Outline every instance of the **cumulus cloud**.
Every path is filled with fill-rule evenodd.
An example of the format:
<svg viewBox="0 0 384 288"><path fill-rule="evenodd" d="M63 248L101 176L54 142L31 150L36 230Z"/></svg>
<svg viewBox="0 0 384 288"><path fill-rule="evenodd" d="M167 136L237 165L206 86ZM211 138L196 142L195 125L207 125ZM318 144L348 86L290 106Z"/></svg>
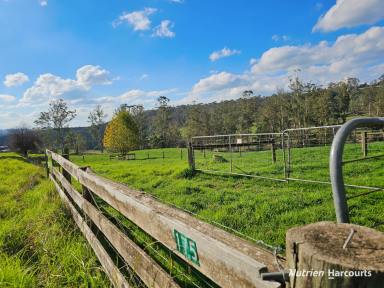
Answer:
<svg viewBox="0 0 384 288"><path fill-rule="evenodd" d="M180 101L184 103L190 103L194 101L208 102L235 98L239 97L244 90L253 90L256 94L269 95L279 88L287 88L290 77L297 68L301 70L300 76L303 81L310 81L319 85L323 85L349 77L357 77L366 82L383 74L383 66L379 63L384 63L384 27L373 27L360 34L351 34L340 36L333 43L324 41L313 45L309 44L296 46L290 45L275 47L267 50L258 58L252 58L250 62L251 69L240 74L235 74L227 72L217 72L198 81L185 98Z"/></svg>
<svg viewBox="0 0 384 288"><path fill-rule="evenodd" d="M21 100L22 103L28 103L33 102L35 103L49 100L61 97L64 95L68 98L72 98L72 95L80 95L80 92L85 90L84 86L79 85L76 80L68 79L64 79L58 76L48 73L39 76L32 86L25 91Z"/></svg>
<svg viewBox="0 0 384 288"><path fill-rule="evenodd" d="M238 50L232 50L226 47L224 47L224 48L218 51L215 51L210 54L209 58L212 62L215 61L219 60L221 58L228 57L234 55L239 54L242 52Z"/></svg>
<svg viewBox="0 0 384 288"><path fill-rule="evenodd" d="M194 85L192 89L192 93L196 94L214 90L220 90L233 86L239 86L244 79L244 77L243 76L230 73L226 72L219 72L221 73L216 73L208 77L204 78L200 80Z"/></svg>
<svg viewBox="0 0 384 288"><path fill-rule="evenodd" d="M3 82L6 87L10 87L22 85L24 83L29 81L29 77L26 74L20 72L13 74L9 74L5 76L5 80Z"/></svg>
<svg viewBox="0 0 384 288"><path fill-rule="evenodd" d="M40 0L39 2L40 6L44 6L43 7L48 5L48 0Z"/></svg>
<svg viewBox="0 0 384 288"><path fill-rule="evenodd" d="M77 97L83 96L84 92L89 91L93 85L104 85L112 83L109 77L109 72L99 66L89 65L85 65L77 70L76 75L76 79L64 79L58 76L48 73L40 75L31 87L25 91L21 100L19 101L22 103L37 103L53 99L56 99L60 97L68 99L73 99Z"/></svg>
<svg viewBox="0 0 384 288"><path fill-rule="evenodd" d="M351 72L351 69L359 69L373 63L382 62L384 59L384 27L373 27L361 34L351 34L340 36L333 44L325 41L322 41L316 45L286 46L272 48L263 53L260 59L253 65L252 70L255 73L277 72L290 70L298 68L303 69L321 69L333 74L339 75L345 73Z"/></svg>
<svg viewBox="0 0 384 288"><path fill-rule="evenodd" d="M380 20L384 18L384 1L380 0L337 0L335 5L328 10L325 15L321 16L314 27L313 26L313 31L321 31L325 32L334 31L343 28L348 28L353 27L364 24L373 24Z"/></svg>
<svg viewBox="0 0 384 288"><path fill-rule="evenodd" d="M149 30L151 26L151 22L149 18L150 15L154 14L157 10L158 9L152 8L144 8L144 10L134 11L129 13L125 12L121 15L112 23L113 27L117 27L123 23L127 23L132 26L134 31L140 31Z"/></svg>
<svg viewBox="0 0 384 288"><path fill-rule="evenodd" d="M171 31L174 25L170 20L165 20L161 21L160 25L159 25L154 28L152 36L155 37L167 38L171 38L175 37L175 32Z"/></svg>
<svg viewBox="0 0 384 288"><path fill-rule="evenodd" d="M108 70L103 69L99 66L89 65L85 65L77 70L76 75L78 84L83 85L83 86L88 88L94 85L102 85L111 84L112 82L110 78L110 74Z"/></svg>
<svg viewBox="0 0 384 288"><path fill-rule="evenodd" d="M235 74L227 72L219 72L199 80L185 97L179 101L179 104L186 104L194 102L207 102L227 100L237 98L246 90L253 90L256 94L269 95L276 91L276 89L282 86L286 86L288 83L288 78L282 75L274 76L260 75L256 76L248 71L241 74Z"/></svg>
<svg viewBox="0 0 384 288"><path fill-rule="evenodd" d="M170 89L146 91L139 89L135 89L129 90L119 96L118 97L119 100L127 101L128 100L132 100L140 98L141 101L147 99L155 101L157 96L158 97L163 95L167 95L173 93L178 90L175 87L171 89Z"/></svg>
<svg viewBox="0 0 384 288"><path fill-rule="evenodd" d="M11 95L4 94L0 94L0 101L9 102L10 102L16 99L16 97Z"/></svg>
<svg viewBox="0 0 384 288"><path fill-rule="evenodd" d="M158 97L163 95L168 96L173 95L178 90L175 88L169 88L171 89L155 90L150 90L148 91L140 89L131 89L119 95L113 96L108 96L98 97L91 100L97 103L103 103L103 106L108 105L106 106L113 107L117 107L122 104L127 104L132 105L137 104L141 104L148 108L154 107L156 103Z"/></svg>

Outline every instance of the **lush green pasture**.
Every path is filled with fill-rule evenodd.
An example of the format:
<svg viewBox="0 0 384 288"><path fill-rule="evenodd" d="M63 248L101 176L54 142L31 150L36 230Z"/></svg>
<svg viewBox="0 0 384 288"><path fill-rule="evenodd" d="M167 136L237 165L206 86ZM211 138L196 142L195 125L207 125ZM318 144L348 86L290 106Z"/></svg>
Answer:
<svg viewBox="0 0 384 288"><path fill-rule="evenodd" d="M28 163L23 158L12 153L0 153L0 287L110 287L109 280L101 269L94 254L62 205L60 199L51 182L45 178L43 169Z"/></svg>
<svg viewBox="0 0 384 288"><path fill-rule="evenodd" d="M274 246L284 246L286 230L291 227L319 221L335 219L330 185L304 183L293 181L287 183L268 180L234 176L224 176L201 173L194 175L188 168L185 149L181 160L181 149L155 149L136 152L136 160L110 160L108 154L100 155L71 156L71 160L82 166L90 166L98 174L147 192L166 202L190 211L207 221L215 222L227 226L253 238ZM328 176L328 162L329 150L325 147L292 149L292 176L326 181ZM384 193L380 191L348 200L352 222L383 230L384 214ZM383 186L384 163L382 158L350 163L345 165L346 182L363 185ZM233 155L233 164L244 170L253 165L253 173L263 176L277 175L283 178L282 152L277 150L277 164L272 164L270 151L245 153L241 155ZM196 151L197 164L200 169L204 165L229 170L229 163L213 163L211 152L206 152L205 159L202 152ZM346 147L346 154L348 159L360 157L360 147L351 145ZM358 195L368 190L349 188L348 196ZM246 164L241 167L240 159ZM224 153L223 157L227 159L228 154ZM234 172L243 173L239 170Z"/></svg>

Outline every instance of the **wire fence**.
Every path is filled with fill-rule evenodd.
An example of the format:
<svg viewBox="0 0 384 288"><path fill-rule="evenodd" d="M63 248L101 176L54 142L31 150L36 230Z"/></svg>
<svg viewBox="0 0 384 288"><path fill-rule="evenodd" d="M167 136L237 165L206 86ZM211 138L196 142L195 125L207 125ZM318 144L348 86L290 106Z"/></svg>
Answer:
<svg viewBox="0 0 384 288"><path fill-rule="evenodd" d="M225 173L277 180L284 180L284 149L282 149L282 138L280 133L262 133L258 134L239 134L212 136L192 137L192 146L196 169L209 172Z"/></svg>
<svg viewBox="0 0 384 288"><path fill-rule="evenodd" d="M161 149L148 149L131 151L131 152L125 155L114 153L108 156L110 160L151 160L160 159L167 160L171 159L180 160L187 159L187 148L177 148L176 150L173 148L163 148ZM84 154L84 158L88 157Z"/></svg>
<svg viewBox="0 0 384 288"><path fill-rule="evenodd" d="M280 181L297 181L330 184L329 167L329 156L331 145L340 125L287 129L280 133L237 134L192 137L191 146L196 170L221 174L240 175L251 177L262 178ZM384 156L384 129L379 129L372 127L365 127L354 130L346 142L344 152L344 170L346 182L349 187L376 189L383 185L374 177L369 178L368 172L376 173L383 168L383 162L378 160Z"/></svg>

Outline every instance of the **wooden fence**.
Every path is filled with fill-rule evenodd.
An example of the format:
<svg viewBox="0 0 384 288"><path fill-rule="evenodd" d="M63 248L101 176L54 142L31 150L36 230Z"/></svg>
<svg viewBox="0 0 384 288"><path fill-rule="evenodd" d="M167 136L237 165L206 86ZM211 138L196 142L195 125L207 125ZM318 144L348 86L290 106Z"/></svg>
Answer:
<svg viewBox="0 0 384 288"><path fill-rule="evenodd" d="M49 176L54 183L60 196L68 207L80 229L90 244L111 281L115 287L130 287L130 283L120 271L95 233L91 230L91 225L95 225L129 266L147 287L181 287L175 279L141 248L107 218L94 204L89 195L95 194L140 228L167 248L192 267L221 287L281 287L278 282L261 280L261 273L277 270L276 258L272 253L245 240L200 220L181 210L162 203L145 193L134 190L126 186L98 176L88 169L79 167L62 156L47 150L47 154L52 161L52 165L48 168ZM83 187L82 192L77 191L71 183L71 179L76 179Z"/></svg>

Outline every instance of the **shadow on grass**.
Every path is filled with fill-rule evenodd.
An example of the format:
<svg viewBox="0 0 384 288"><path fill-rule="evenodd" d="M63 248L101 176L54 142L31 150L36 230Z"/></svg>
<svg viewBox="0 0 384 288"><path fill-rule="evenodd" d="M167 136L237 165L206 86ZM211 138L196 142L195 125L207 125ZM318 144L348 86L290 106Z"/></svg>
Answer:
<svg viewBox="0 0 384 288"><path fill-rule="evenodd" d="M0 160L1 160L5 159L4 160L8 159L15 160L20 160L28 163L28 162L27 158L24 157L20 155L2 155L0 152Z"/></svg>

